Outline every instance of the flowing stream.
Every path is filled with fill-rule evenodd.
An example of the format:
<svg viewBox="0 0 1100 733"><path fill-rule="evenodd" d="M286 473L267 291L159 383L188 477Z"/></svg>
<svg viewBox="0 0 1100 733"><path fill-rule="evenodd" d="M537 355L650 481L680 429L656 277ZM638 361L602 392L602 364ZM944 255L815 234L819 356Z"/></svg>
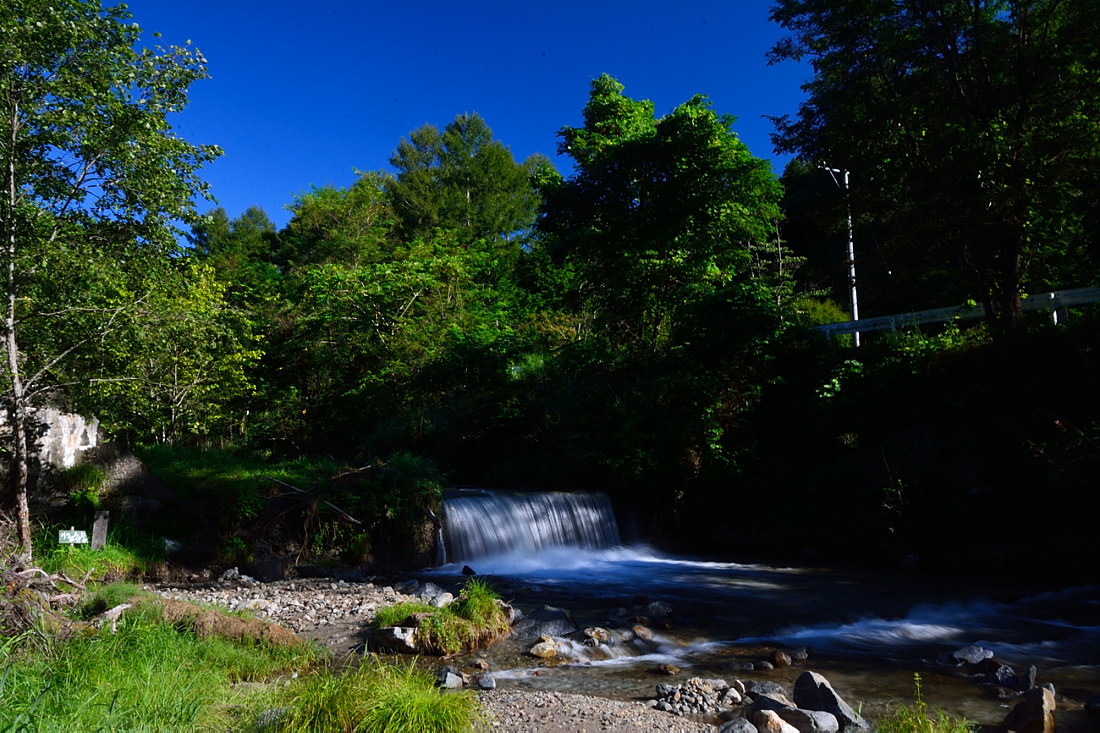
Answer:
<svg viewBox="0 0 1100 733"><path fill-rule="evenodd" d="M493 647L490 657L498 684L594 693L627 699L651 697L656 682L679 682L691 676L776 680L789 686L802 668L761 672L730 672L730 665L765 660L776 647L810 649L807 667L826 675L845 697L873 717L898 700L912 703L914 672L920 672L926 702L988 726L998 724L1010 708L958 668L943 663L946 654L968 644L982 645L1021 674L1036 664L1039 683L1053 682L1062 697L1056 719L1060 731L1088 729L1080 703L1100 691L1100 590L1094 585L1051 590L1025 578L987 582L969 578L940 578L918 573L876 573L719 562L667 556L643 546L622 546L609 498L600 493L534 492L450 491L445 499L444 533L448 563L429 571L435 580L460 583L462 566L469 565L526 614L545 603L568 609L579 627L630 628L629 617L646 614L645 603L662 600L674 609L667 630L655 626L652 641L632 640L592 649L577 642L565 643L566 661L539 667L539 661L525 654L534 640L508 640ZM649 671L662 661L682 668L679 677L658 678Z"/></svg>

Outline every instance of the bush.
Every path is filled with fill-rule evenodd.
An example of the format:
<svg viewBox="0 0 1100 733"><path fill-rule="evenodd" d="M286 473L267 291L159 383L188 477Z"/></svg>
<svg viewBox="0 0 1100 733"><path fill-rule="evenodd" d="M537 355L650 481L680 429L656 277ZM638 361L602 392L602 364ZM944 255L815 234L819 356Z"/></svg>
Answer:
<svg viewBox="0 0 1100 733"><path fill-rule="evenodd" d="M411 618L415 620L421 645L426 652L437 654L452 654L480 648L504 637L508 631L508 625L503 611L498 603L499 597L485 582L472 577L466 584L459 598L449 606L438 608L422 602L403 603L379 610L375 618L375 626L379 628L406 624Z"/></svg>
<svg viewBox="0 0 1100 733"><path fill-rule="evenodd" d="M939 708L934 709L934 718L929 717L928 708L922 697L920 675L914 672L915 702L911 709L901 703L886 716L876 721L876 732L881 733L969 733L975 726L964 718L953 718Z"/></svg>

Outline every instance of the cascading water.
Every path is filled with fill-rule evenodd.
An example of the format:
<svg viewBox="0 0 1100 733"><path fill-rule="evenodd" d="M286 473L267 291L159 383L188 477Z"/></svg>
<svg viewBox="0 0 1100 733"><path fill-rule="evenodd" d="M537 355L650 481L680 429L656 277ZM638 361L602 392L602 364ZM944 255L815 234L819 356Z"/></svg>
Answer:
<svg viewBox="0 0 1100 733"><path fill-rule="evenodd" d="M620 538L611 503L606 494L595 492L537 492L527 493L474 490L449 492L444 499L444 520L447 538L448 557L451 563L467 563L488 557L532 554L557 549L600 550L618 546Z"/></svg>

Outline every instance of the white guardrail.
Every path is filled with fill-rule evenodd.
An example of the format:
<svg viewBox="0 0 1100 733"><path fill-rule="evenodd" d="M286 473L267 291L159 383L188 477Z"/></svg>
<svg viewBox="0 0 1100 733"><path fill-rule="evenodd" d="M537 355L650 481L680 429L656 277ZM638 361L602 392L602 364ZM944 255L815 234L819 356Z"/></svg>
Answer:
<svg viewBox="0 0 1100 733"><path fill-rule="evenodd" d="M947 323L957 320L983 318L986 314L984 306L980 303L973 306L965 305L948 307L827 324L815 326L815 330L823 332L830 341L834 335L899 329L933 323ZM1100 301L1100 287L1085 287L1031 295L1022 300L1024 312L1049 310L1054 324L1065 321L1067 317L1066 308Z"/></svg>

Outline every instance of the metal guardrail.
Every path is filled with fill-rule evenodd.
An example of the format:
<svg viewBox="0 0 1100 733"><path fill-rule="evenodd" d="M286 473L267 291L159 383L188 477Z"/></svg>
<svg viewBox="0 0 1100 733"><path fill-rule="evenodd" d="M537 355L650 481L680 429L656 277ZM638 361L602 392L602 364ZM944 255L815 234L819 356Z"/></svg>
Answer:
<svg viewBox="0 0 1100 733"><path fill-rule="evenodd" d="M954 321L986 317L985 305L979 304L971 306L965 305L932 309L814 326L815 330L822 331L831 342L832 335L890 330L934 323L949 323ZM1067 307L1082 305L1100 301L1100 287L1085 287L1031 295L1023 299L1023 311L1028 312L1048 310L1055 325L1067 319Z"/></svg>

